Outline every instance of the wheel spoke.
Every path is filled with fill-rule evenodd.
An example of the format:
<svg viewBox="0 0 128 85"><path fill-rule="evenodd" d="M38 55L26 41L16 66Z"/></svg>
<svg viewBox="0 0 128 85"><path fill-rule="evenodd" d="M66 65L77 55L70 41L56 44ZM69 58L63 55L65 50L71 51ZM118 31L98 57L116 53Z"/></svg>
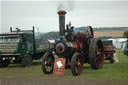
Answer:
<svg viewBox="0 0 128 85"><path fill-rule="evenodd" d="M80 56L78 56L77 59L77 74L80 75L82 68L81 69L82 66L81 65Z"/></svg>
<svg viewBox="0 0 128 85"><path fill-rule="evenodd" d="M54 58L52 54L51 56L51 53L48 52L44 54L42 61L42 69L45 74L48 74L52 72L53 70L54 59L52 58Z"/></svg>
<svg viewBox="0 0 128 85"><path fill-rule="evenodd" d="M52 70L53 66L52 58L50 56L46 58L48 59L45 61L45 65L48 73L49 72Z"/></svg>
<svg viewBox="0 0 128 85"><path fill-rule="evenodd" d="M99 45L101 45L100 42L98 42L96 48L97 51L96 55L96 59L98 67L100 67L102 63L102 47Z"/></svg>
<svg viewBox="0 0 128 85"><path fill-rule="evenodd" d="M81 67L83 67L82 56L81 57L80 53L75 53L72 58L71 63L71 67L73 75L75 75L76 76L81 74L83 68Z"/></svg>

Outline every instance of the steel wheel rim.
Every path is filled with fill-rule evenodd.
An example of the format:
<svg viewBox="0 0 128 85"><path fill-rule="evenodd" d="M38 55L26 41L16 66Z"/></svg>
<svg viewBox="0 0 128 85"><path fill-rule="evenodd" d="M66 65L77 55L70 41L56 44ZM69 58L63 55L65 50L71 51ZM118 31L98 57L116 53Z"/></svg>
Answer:
<svg viewBox="0 0 128 85"><path fill-rule="evenodd" d="M98 40L98 43L96 45L96 62L98 67L100 68L102 66L103 62L104 58L103 60L104 56L103 58L103 48L100 42Z"/></svg>
<svg viewBox="0 0 128 85"><path fill-rule="evenodd" d="M53 61L52 56L48 55L45 59L44 65L45 63L45 68L47 72L51 72L53 68Z"/></svg>
<svg viewBox="0 0 128 85"><path fill-rule="evenodd" d="M82 64L83 66L82 60L79 58L82 56L78 55L77 59L76 57L75 67L75 71L77 75L80 75L82 71L83 67Z"/></svg>

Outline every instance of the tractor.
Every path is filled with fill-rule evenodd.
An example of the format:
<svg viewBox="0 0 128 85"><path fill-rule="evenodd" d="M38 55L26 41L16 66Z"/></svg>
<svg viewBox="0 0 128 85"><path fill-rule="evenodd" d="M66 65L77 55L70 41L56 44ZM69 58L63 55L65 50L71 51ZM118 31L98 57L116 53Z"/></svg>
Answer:
<svg viewBox="0 0 128 85"><path fill-rule="evenodd" d="M55 56L59 57L60 58L65 58L66 60L66 66L69 65L71 69L73 75L76 76L80 75L82 72L83 68L83 64L86 63L90 64L91 68L94 69L101 69L103 67L104 59L104 53L102 41L101 42L100 38L94 38L94 35L93 30L91 26L84 27L84 29L74 28L76 27L71 26L71 24L70 22L67 26L66 24L66 30L65 27L65 16L66 12L62 10L63 11L58 11L59 19L59 32L60 34L59 39L55 44L53 49L46 52L43 56L41 60L41 64L43 72L46 74L52 73L54 68L54 61L56 57Z"/></svg>

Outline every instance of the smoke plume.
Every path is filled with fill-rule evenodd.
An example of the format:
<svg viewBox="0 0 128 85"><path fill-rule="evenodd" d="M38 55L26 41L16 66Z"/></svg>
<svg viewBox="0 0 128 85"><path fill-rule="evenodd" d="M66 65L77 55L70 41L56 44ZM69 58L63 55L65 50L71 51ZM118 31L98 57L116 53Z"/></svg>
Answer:
<svg viewBox="0 0 128 85"><path fill-rule="evenodd" d="M63 10L68 11L73 11L74 9L74 0L66 0L64 1L60 1L57 8L57 11Z"/></svg>

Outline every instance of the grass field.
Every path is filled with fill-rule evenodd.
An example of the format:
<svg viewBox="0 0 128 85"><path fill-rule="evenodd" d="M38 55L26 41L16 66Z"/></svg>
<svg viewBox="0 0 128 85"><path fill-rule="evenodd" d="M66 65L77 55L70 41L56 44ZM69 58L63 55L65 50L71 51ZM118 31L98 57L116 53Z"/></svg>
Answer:
<svg viewBox="0 0 128 85"><path fill-rule="evenodd" d="M26 67L26 68L21 67L21 65L13 64L8 66L10 67L6 68L0 68L0 85L128 85L128 56L126 56L121 52L123 51L118 50L119 62L118 64L110 64L109 61L105 61L103 68L99 70L93 70L91 69L89 64L85 64L84 67L84 69L81 75L76 77L73 76L70 69L66 69L65 71L65 75L63 76L57 76L51 75L53 74L47 75L43 74L41 67L40 62L36 61L34 61L34 65L30 67Z"/></svg>

